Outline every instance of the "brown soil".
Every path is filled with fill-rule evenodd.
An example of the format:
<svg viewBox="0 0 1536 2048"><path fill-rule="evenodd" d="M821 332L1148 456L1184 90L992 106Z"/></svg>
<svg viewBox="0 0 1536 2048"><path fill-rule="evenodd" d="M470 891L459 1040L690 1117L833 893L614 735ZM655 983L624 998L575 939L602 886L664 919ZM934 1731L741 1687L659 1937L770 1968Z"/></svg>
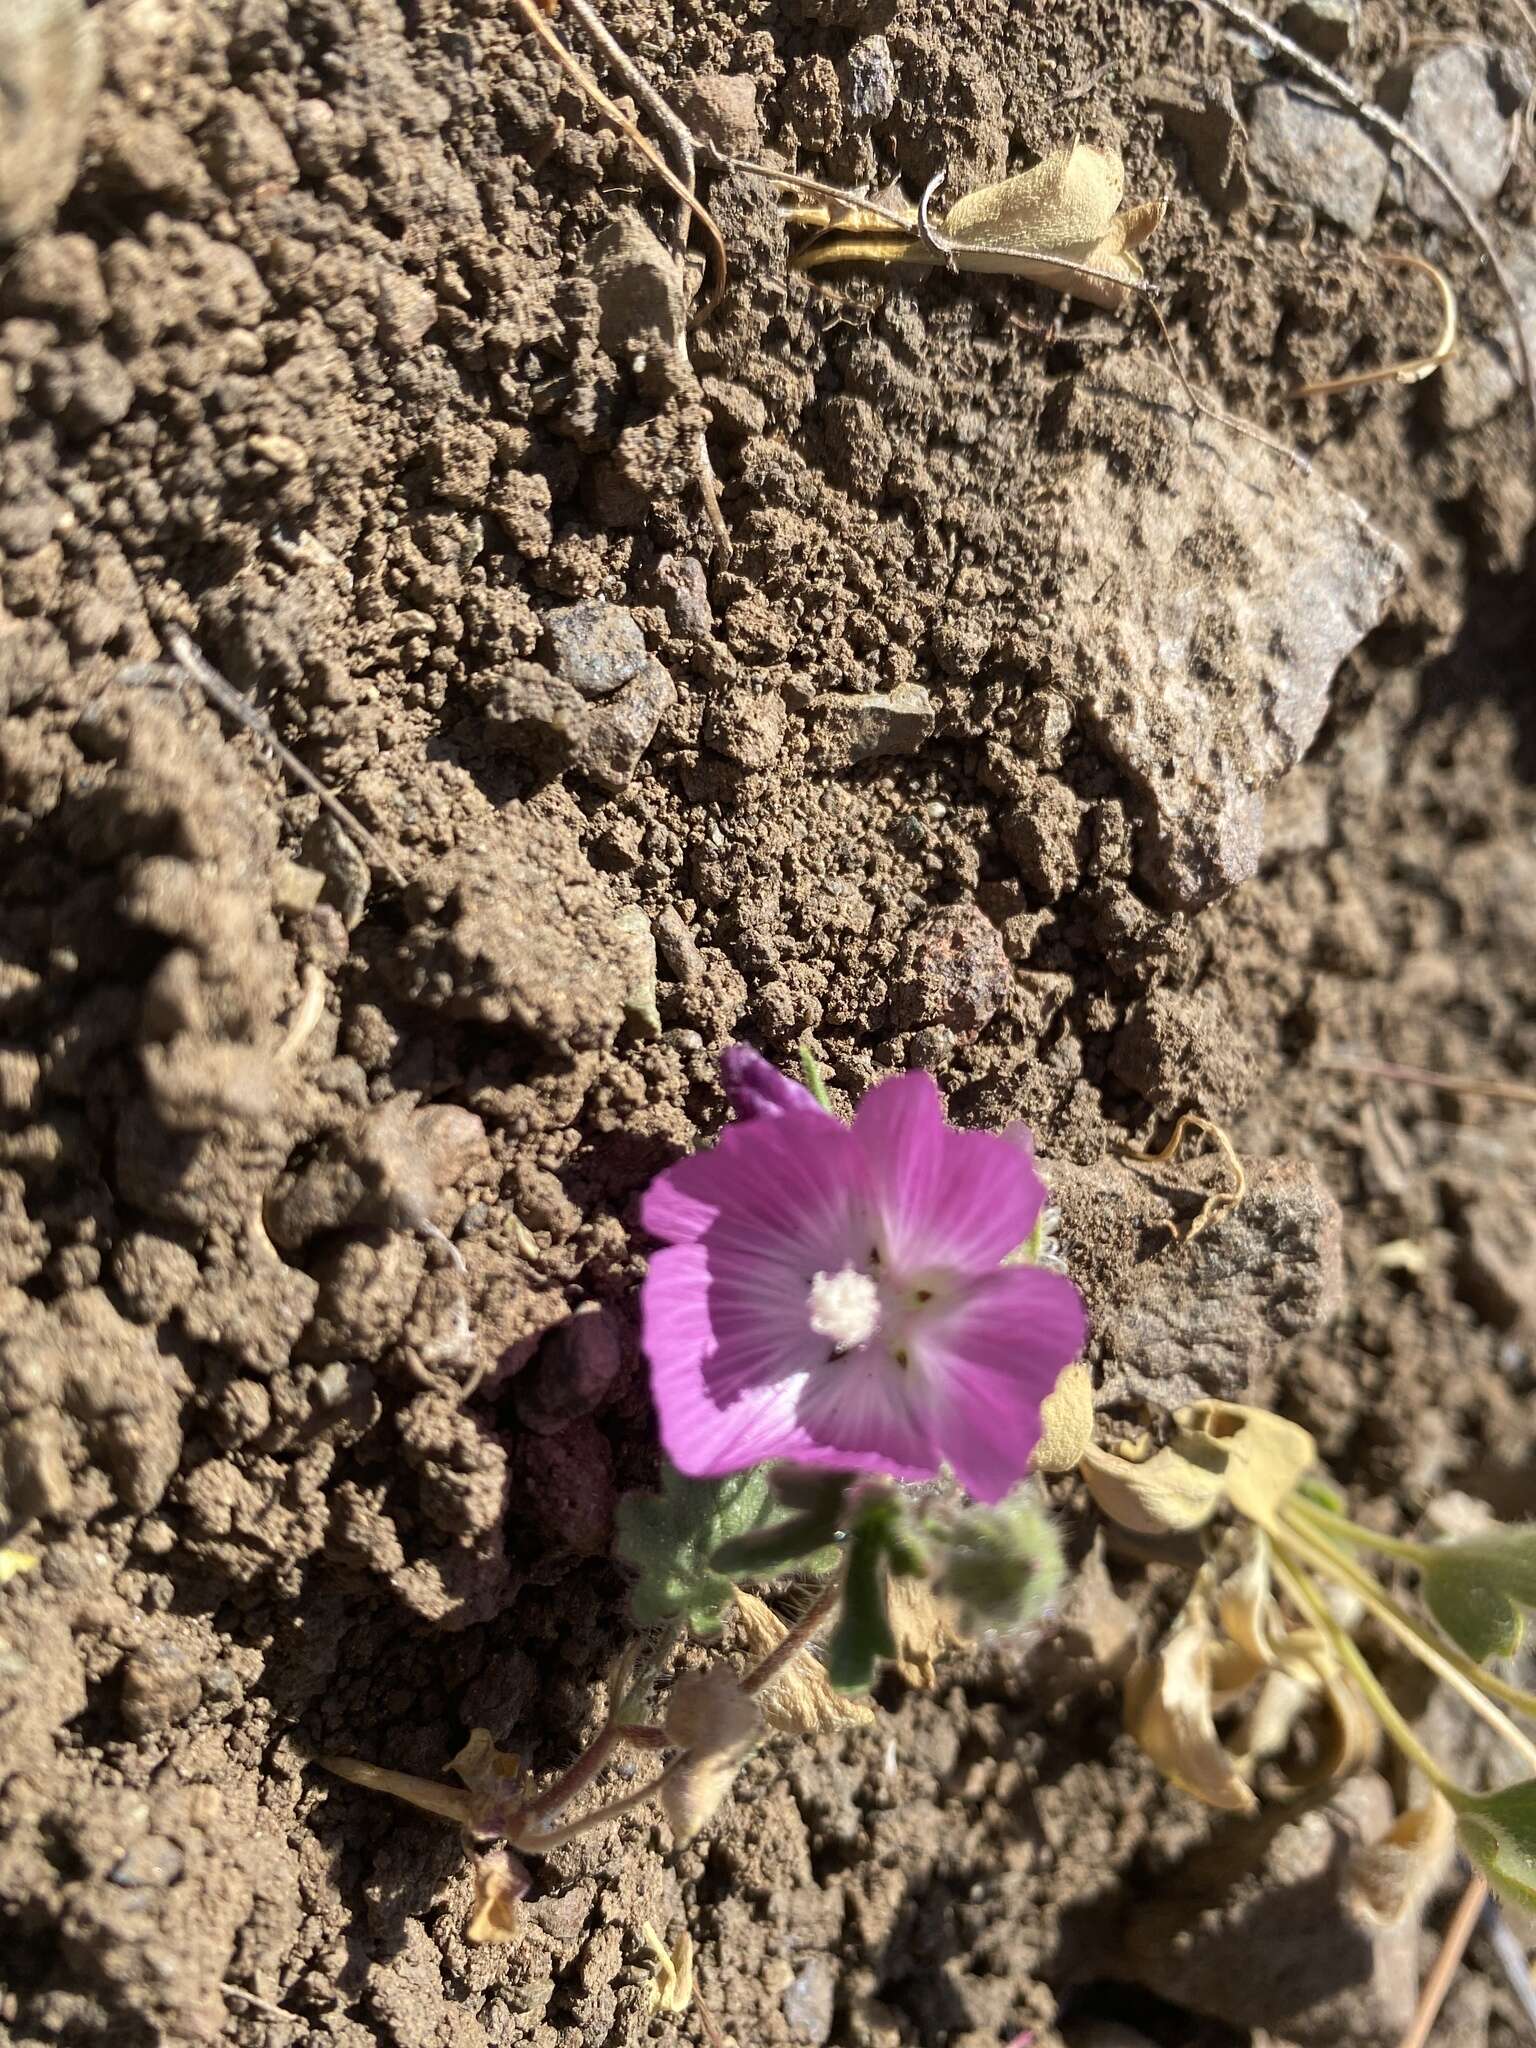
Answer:
<svg viewBox="0 0 1536 2048"><path fill-rule="evenodd" d="M640 1923L695 1932L706 1999L737 2043L1105 2043L1116 2020L1164 2042L1390 2040L1414 1970L1413 1932L1384 1991L1332 1919L1317 1934L1261 1893L1257 1927L1315 1966L1262 2011L1142 1959L1148 1903L1209 1879L1203 1847L1256 1867L1263 1843L1167 1790L1119 1731L1114 1676L1160 1597L1140 1565L1093 1551L1074 1605L1041 1646L956 1668L931 1695L888 1684L877 1729L770 1748L701 1844L677 1855L643 1822L547 1859L520 1946L467 1947L465 1862L451 1830L327 1779L308 1759L338 1749L436 1777L475 1724L545 1771L595 1727L624 1609L608 1547L614 1498L655 1471L631 1302L644 1259L631 1204L654 1170L717 1127L716 1053L738 1035L784 1060L809 1031L843 1092L909 1063L936 1070L963 1122L1030 1118L1057 1182L1065 1250L1089 1295L1105 1404L1256 1390L1316 1430L1337 1474L1412 1522L1447 1487L1533 1512L1536 1130L1530 1111L1367 1082L1321 1062L1337 1046L1441 1068L1536 1077L1536 833L1531 440L1516 403L1454 432L1435 382L1286 406L1292 383L1423 346L1418 294L1241 170L1242 129L1177 105L1263 68L1196 7L808 0L755 10L628 0L606 17L676 98L720 72L754 82L753 146L839 180L984 181L1074 136L1122 147L1132 192L1173 202L1152 256L1191 375L1220 404L1313 454L1311 476L1186 411L1150 339L1014 282L919 272L791 277L773 195L742 177L712 182L734 274L720 313L676 350L677 297L652 253L671 210L631 150L599 126L497 0L100 0L106 72L70 197L0 265L0 1535L41 1560L0 1594L0 2030L17 2042L633 2045L649 2037ZM1253 1170L1250 1206L1181 1252L1199 1169L1139 1178L1118 1161L1187 1106L1224 1118ZM368 857L159 657L180 625L376 836ZM1500 304L1460 237L1420 229L1389 193L1377 236L1436 255L1475 334L1499 331ZM1326 659L1275 595L1296 563L1322 580L1355 577ZM1474 1972L1458 1991L1445 2039L1514 2041L1508 1993ZM871 116L844 60L872 32L888 38L899 97ZM1399 59L1398 10L1367 0L1357 76ZM1188 595L1176 678L1145 690L1171 591ZM717 549L697 488L704 423L733 551ZM1421 33L1492 33L1481 9L1436 0ZM1500 205L1528 236L1536 187L1527 151ZM587 631L611 695L559 638ZM694 118L745 117L706 82ZM1078 1552L1091 1524L1061 1488Z"/></svg>

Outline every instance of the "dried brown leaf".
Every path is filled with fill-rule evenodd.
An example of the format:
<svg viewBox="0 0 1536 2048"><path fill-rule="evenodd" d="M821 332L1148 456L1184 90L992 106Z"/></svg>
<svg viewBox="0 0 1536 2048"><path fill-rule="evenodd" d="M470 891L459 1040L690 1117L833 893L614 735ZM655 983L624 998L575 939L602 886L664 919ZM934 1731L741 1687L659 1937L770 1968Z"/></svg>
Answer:
<svg viewBox="0 0 1536 2048"><path fill-rule="evenodd" d="M1258 1803L1216 1730L1213 1711L1212 1656L1215 1640L1208 1604L1198 1588L1157 1651L1134 1665L1125 1685L1125 1726L1168 1779L1208 1805L1224 1810L1249 1814Z"/></svg>
<svg viewBox="0 0 1536 2048"><path fill-rule="evenodd" d="M1224 1502L1224 1473L1193 1463L1168 1446L1142 1459L1090 1445L1080 1461L1080 1472L1097 1505L1112 1520L1132 1532L1154 1537L1191 1530L1207 1523Z"/></svg>
<svg viewBox="0 0 1536 2048"><path fill-rule="evenodd" d="M1041 1404L1041 1437L1032 1461L1034 1471L1045 1473L1067 1473L1079 1464L1092 1442L1095 1418L1092 1371L1081 1362L1068 1365L1060 1375L1052 1392Z"/></svg>
<svg viewBox="0 0 1536 2048"><path fill-rule="evenodd" d="M890 1663L907 1684L920 1689L931 1689L935 1681L937 1662L953 1650L963 1646L966 1639L956 1631L926 1581L915 1577L893 1577L888 1584L887 1609L897 1646L897 1655Z"/></svg>
<svg viewBox="0 0 1536 2048"><path fill-rule="evenodd" d="M522 1925L520 1903L530 1888L529 1874L515 1856L505 1849L496 1849L476 1858L473 1870L474 1905L464 1938L473 1945L500 1945L519 1939Z"/></svg>
<svg viewBox="0 0 1536 2048"><path fill-rule="evenodd" d="M1364 1919L1381 1926L1401 1923L1442 1880L1454 1852L1455 1833L1453 1809L1439 1793L1431 1789L1424 1804L1404 1810L1386 1834L1373 1845L1356 1849L1348 1861L1347 1884L1349 1900Z"/></svg>
<svg viewBox="0 0 1536 2048"><path fill-rule="evenodd" d="M1179 1432L1174 1449L1209 1466L1225 1460L1223 1491L1230 1506L1251 1521L1263 1526L1317 1462L1316 1443L1304 1428L1281 1417L1235 1403L1212 1399L1180 1410L1174 1418Z"/></svg>

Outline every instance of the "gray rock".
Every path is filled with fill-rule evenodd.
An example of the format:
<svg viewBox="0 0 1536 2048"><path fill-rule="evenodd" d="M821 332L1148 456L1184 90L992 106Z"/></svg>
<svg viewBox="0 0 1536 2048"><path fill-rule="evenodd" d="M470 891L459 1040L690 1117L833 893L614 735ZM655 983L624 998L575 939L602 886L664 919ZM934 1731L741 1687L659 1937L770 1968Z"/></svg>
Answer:
<svg viewBox="0 0 1536 2048"><path fill-rule="evenodd" d="M1246 172L1246 134L1238 116L1231 82L1225 79L1211 80L1153 75L1140 85L1148 104L1161 114L1170 134L1186 147L1191 176L1200 195L1218 212L1229 214L1248 201L1250 188Z"/></svg>
<svg viewBox="0 0 1536 2048"><path fill-rule="evenodd" d="M1401 552L1374 530L1359 505L1318 478L1251 440L1191 425L1155 374L1126 365L1113 386L1078 383L1071 402L1090 442L1071 470L1051 514L1057 525L1055 654L1060 675L1077 678L1077 716L1143 795L1136 856L1142 878L1173 909L1196 910L1255 874L1262 849L1264 794L1302 757L1322 725L1338 665L1380 620L1405 571ZM1160 472L1127 481L1108 453L1115 414L1128 406L1143 416L1139 430L1158 434Z"/></svg>
<svg viewBox="0 0 1536 2048"><path fill-rule="evenodd" d="M915 754L934 730L934 707L929 693L917 684L902 684L888 694L843 695L835 693L819 695L811 703L809 715L812 751L819 764L836 769L878 756Z"/></svg>
<svg viewBox="0 0 1536 2048"><path fill-rule="evenodd" d="M675 908L668 906L656 918L653 929L660 959L675 982L685 986L701 980L705 971L704 963L691 931Z"/></svg>
<svg viewBox="0 0 1536 2048"><path fill-rule="evenodd" d="M969 901L928 910L907 933L891 971L891 1009L893 1021L901 1029L939 1025L960 1032L974 1032L986 1024L1005 1001L1013 976L1000 935L976 904Z"/></svg>
<svg viewBox="0 0 1536 2048"><path fill-rule="evenodd" d="M1501 53L1487 45L1455 44L1431 50L1414 68L1402 117L1404 125L1448 172L1475 206L1484 206L1497 195L1513 159L1521 94L1515 89ZM1438 183L1406 154L1398 153L1405 205L1424 222L1461 230L1461 217Z"/></svg>
<svg viewBox="0 0 1536 2048"><path fill-rule="evenodd" d="M546 774L558 774L573 762L586 729L590 706L572 686L535 662L518 662L480 678L479 691L488 741L505 748Z"/></svg>
<svg viewBox="0 0 1536 2048"><path fill-rule="evenodd" d="M1473 1199L1462 1216L1457 1275L1459 1292L1485 1321L1502 1330L1522 1325L1536 1331L1536 1225L1515 1184L1507 1183Z"/></svg>
<svg viewBox="0 0 1536 2048"><path fill-rule="evenodd" d="M785 2022L794 2040L813 2044L818 2048L830 2038L834 2017L836 1981L832 1965L827 1956L815 1955L805 1960L781 1996L781 2008Z"/></svg>
<svg viewBox="0 0 1536 2048"><path fill-rule="evenodd" d="M856 128L872 125L888 118L895 108L897 95L896 73L889 44L885 36L876 34L863 38L850 48L840 67L844 126Z"/></svg>
<svg viewBox="0 0 1536 2048"><path fill-rule="evenodd" d="M676 689L668 672L657 662L649 659L632 681L610 699L588 708L585 726L571 763L574 771L612 794L626 788L655 735L661 720L676 700Z"/></svg>
<svg viewBox="0 0 1536 2048"><path fill-rule="evenodd" d="M707 576L703 565L696 557L665 554L657 560L655 574L661 604L671 631L682 637L705 639L713 633L714 621L709 599Z"/></svg>
<svg viewBox="0 0 1536 2048"><path fill-rule="evenodd" d="M546 1337L532 1366L516 1380L515 1404L519 1420L537 1434L554 1434L574 1420L590 1415L601 1406L622 1369L624 1350L618 1323L610 1310L591 1302L580 1307L570 1320Z"/></svg>
<svg viewBox="0 0 1536 2048"><path fill-rule="evenodd" d="M1156 1894L1133 1907L1126 1924L1120 1972L1171 2004L1238 2028L1263 2027L1307 2048L1385 2048L1403 2034L1413 2013L1417 1988L1418 1914L1411 1913L1393 1927L1368 1927L1352 1915L1344 1876L1352 1850L1377 1840L1393 1820L1394 1800L1383 1778L1367 1772L1346 1782L1327 1805L1278 1824L1274 1815L1224 1829L1215 1842L1194 1852L1177 1869L1160 1877Z"/></svg>
<svg viewBox="0 0 1536 2048"><path fill-rule="evenodd" d="M136 1735L168 1729L185 1721L201 1702L202 1690L198 1671L186 1652L172 1643L148 1643L132 1651L124 1664L121 1683L121 1709L125 1724Z"/></svg>
<svg viewBox="0 0 1536 2048"><path fill-rule="evenodd" d="M684 334L684 310L677 262L637 214L626 213L599 232L585 248L585 265L599 296L599 346L617 361L652 347L679 348Z"/></svg>
<svg viewBox="0 0 1536 2048"><path fill-rule="evenodd" d="M1317 55L1331 59L1341 56L1354 46L1359 30L1359 0L1294 0L1282 16L1282 25L1285 31Z"/></svg>
<svg viewBox="0 0 1536 2048"><path fill-rule="evenodd" d="M1274 83L1260 86L1252 97L1249 116L1249 163L1280 192L1299 204L1311 207L1363 238L1369 233L1387 184L1389 155L1357 119L1334 104L1290 86Z"/></svg>
<svg viewBox="0 0 1536 2048"><path fill-rule="evenodd" d="M1204 1398L1248 1400L1256 1376L1280 1344L1336 1314L1342 1295L1342 1229L1339 1208L1314 1168L1303 1161L1283 1158L1246 1163L1248 1183L1243 1201L1174 1254L1169 1229L1192 1221L1205 1188L1225 1184L1215 1166L1136 1170L1111 1158L1087 1168L1053 1160L1046 1175L1062 1219L1058 1237L1069 1269L1091 1282L1101 1276L1094 1333L1103 1353L1101 1400L1145 1401L1165 1410Z"/></svg>
<svg viewBox="0 0 1536 2048"><path fill-rule="evenodd" d="M599 600L588 600L550 612L543 621L543 650L554 673L584 698L605 697L635 676L647 659L647 647L640 626L625 608Z"/></svg>

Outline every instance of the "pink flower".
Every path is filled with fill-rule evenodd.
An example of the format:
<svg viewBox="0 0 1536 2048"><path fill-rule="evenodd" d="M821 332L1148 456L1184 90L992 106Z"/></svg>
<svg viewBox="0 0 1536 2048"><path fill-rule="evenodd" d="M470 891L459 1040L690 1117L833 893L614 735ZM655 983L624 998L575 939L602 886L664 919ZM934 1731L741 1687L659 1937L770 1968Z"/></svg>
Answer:
<svg viewBox="0 0 1536 2048"><path fill-rule="evenodd" d="M1039 1434L1039 1403L1083 1345L1087 1323L1078 1293L1066 1276L1031 1265L1000 1266L1029 1237L1046 1197L1028 1149L1012 1138L949 1128L934 1080L914 1072L882 1081L864 1096L850 1126L821 1110L807 1092L775 1075L776 1089L758 1085L747 1119L728 1127L712 1150L691 1155L659 1174L643 1200L644 1226L667 1246L652 1258L642 1297L642 1333L665 1452L686 1475L715 1477L772 1459L921 1480L948 1464L973 1497L992 1503L1025 1477ZM735 1048L733 1098L750 1097L768 1063Z"/></svg>

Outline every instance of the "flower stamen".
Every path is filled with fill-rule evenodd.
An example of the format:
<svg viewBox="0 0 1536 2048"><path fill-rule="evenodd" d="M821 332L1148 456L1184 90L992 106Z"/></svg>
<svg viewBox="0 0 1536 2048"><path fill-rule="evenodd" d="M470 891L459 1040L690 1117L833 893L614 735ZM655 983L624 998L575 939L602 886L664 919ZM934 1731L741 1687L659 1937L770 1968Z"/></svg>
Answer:
<svg viewBox="0 0 1536 2048"><path fill-rule="evenodd" d="M832 1273L817 1271L810 1288L810 1325L815 1332L831 1339L839 1351L851 1350L868 1342L878 1330L882 1314L878 1284L866 1273L851 1265Z"/></svg>

